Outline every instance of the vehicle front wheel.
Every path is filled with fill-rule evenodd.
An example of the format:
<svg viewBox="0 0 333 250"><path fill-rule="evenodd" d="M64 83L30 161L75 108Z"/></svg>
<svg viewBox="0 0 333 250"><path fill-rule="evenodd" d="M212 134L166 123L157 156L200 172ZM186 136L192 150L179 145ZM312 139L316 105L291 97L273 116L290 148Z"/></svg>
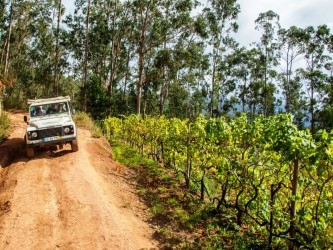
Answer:
<svg viewBox="0 0 333 250"><path fill-rule="evenodd" d="M77 140L73 140L72 142L71 140L71 148L73 152L79 151L78 150L78 141Z"/></svg>
<svg viewBox="0 0 333 250"><path fill-rule="evenodd" d="M26 154L28 158L33 158L34 156L34 149L35 148L26 146Z"/></svg>

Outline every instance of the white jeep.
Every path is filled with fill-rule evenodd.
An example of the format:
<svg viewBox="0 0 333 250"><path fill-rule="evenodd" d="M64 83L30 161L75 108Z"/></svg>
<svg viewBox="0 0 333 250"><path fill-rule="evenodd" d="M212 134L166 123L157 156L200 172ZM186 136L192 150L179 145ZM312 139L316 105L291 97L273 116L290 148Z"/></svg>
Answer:
<svg viewBox="0 0 333 250"><path fill-rule="evenodd" d="M77 129L71 115L76 111L70 109L70 96L63 97L59 97L44 99L28 99L29 109L29 118L24 115L24 120L28 125L25 136L26 148L26 153L28 158L34 158L34 149L38 147L57 146L62 150L63 145L69 143L73 152L78 151Z"/></svg>

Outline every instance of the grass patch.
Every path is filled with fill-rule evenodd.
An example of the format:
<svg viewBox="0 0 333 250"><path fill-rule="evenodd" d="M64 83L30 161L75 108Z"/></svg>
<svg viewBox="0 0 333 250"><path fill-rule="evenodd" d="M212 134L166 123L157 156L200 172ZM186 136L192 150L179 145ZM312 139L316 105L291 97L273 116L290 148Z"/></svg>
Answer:
<svg viewBox="0 0 333 250"><path fill-rule="evenodd" d="M90 131L92 135L92 137L97 138L103 136L102 130L101 129L93 120L90 115L87 114L83 112L79 112L79 110L74 116L73 114L73 119L76 125L80 128L86 129Z"/></svg>
<svg viewBox="0 0 333 250"><path fill-rule="evenodd" d="M6 138L8 137L10 128L10 120L7 114L8 113L2 112L2 115L0 117L0 143Z"/></svg>
<svg viewBox="0 0 333 250"><path fill-rule="evenodd" d="M154 223L158 226L159 229L157 233L159 239L162 243L164 248L181 249L188 248L191 243L189 243L183 238L188 238L193 229L190 213L192 212L186 210L189 206L191 198L189 194L184 195L187 192L177 178L177 174L159 165L152 160L141 156L140 155L137 150L132 148L128 145L123 144L113 138L110 142L115 160L135 170L137 174L137 180L139 185L140 185L138 193L146 202L150 208Z"/></svg>
<svg viewBox="0 0 333 250"><path fill-rule="evenodd" d="M129 167L136 169L141 168L139 167L143 165L148 166L154 166L157 164L152 160L150 160L140 156L137 151L137 150L130 147L130 146L126 145L113 141L111 142L110 142L114 156L116 160L117 161Z"/></svg>
<svg viewBox="0 0 333 250"><path fill-rule="evenodd" d="M230 216L226 213L216 214L215 207L200 201L193 190L185 188L182 178L178 178L178 173L162 166L151 160L141 156L138 151L114 138L110 142L113 152L115 160L135 170L138 184L139 184L138 193L145 201L150 208L153 222L158 228L155 236L159 239L162 249L250 249L265 249L265 244L257 236L251 236L250 232L241 228L237 228L234 217Z"/></svg>

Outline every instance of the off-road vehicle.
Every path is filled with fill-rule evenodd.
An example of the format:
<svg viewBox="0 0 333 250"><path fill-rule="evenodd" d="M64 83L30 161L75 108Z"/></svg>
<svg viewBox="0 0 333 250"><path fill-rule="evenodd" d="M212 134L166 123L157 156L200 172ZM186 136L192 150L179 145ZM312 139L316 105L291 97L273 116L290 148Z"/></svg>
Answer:
<svg viewBox="0 0 333 250"><path fill-rule="evenodd" d="M78 151L77 129L72 117L72 115L75 111L71 109L69 96L59 97L44 99L28 99L29 109L29 116L24 116L24 120L28 125L25 136L26 148L26 153L28 158L33 158L35 153L35 148L48 147L56 147L62 149L64 144L70 143L72 151Z"/></svg>

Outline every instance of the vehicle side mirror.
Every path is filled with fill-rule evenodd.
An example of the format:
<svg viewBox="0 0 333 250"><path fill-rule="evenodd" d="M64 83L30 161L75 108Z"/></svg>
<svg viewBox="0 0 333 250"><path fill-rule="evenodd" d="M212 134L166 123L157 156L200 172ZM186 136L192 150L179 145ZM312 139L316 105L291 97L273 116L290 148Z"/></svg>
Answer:
<svg viewBox="0 0 333 250"><path fill-rule="evenodd" d="M26 122L27 124L28 120L27 116L24 116L24 122Z"/></svg>
<svg viewBox="0 0 333 250"><path fill-rule="evenodd" d="M75 115L76 114L76 110L74 109L72 109L72 114Z"/></svg>

